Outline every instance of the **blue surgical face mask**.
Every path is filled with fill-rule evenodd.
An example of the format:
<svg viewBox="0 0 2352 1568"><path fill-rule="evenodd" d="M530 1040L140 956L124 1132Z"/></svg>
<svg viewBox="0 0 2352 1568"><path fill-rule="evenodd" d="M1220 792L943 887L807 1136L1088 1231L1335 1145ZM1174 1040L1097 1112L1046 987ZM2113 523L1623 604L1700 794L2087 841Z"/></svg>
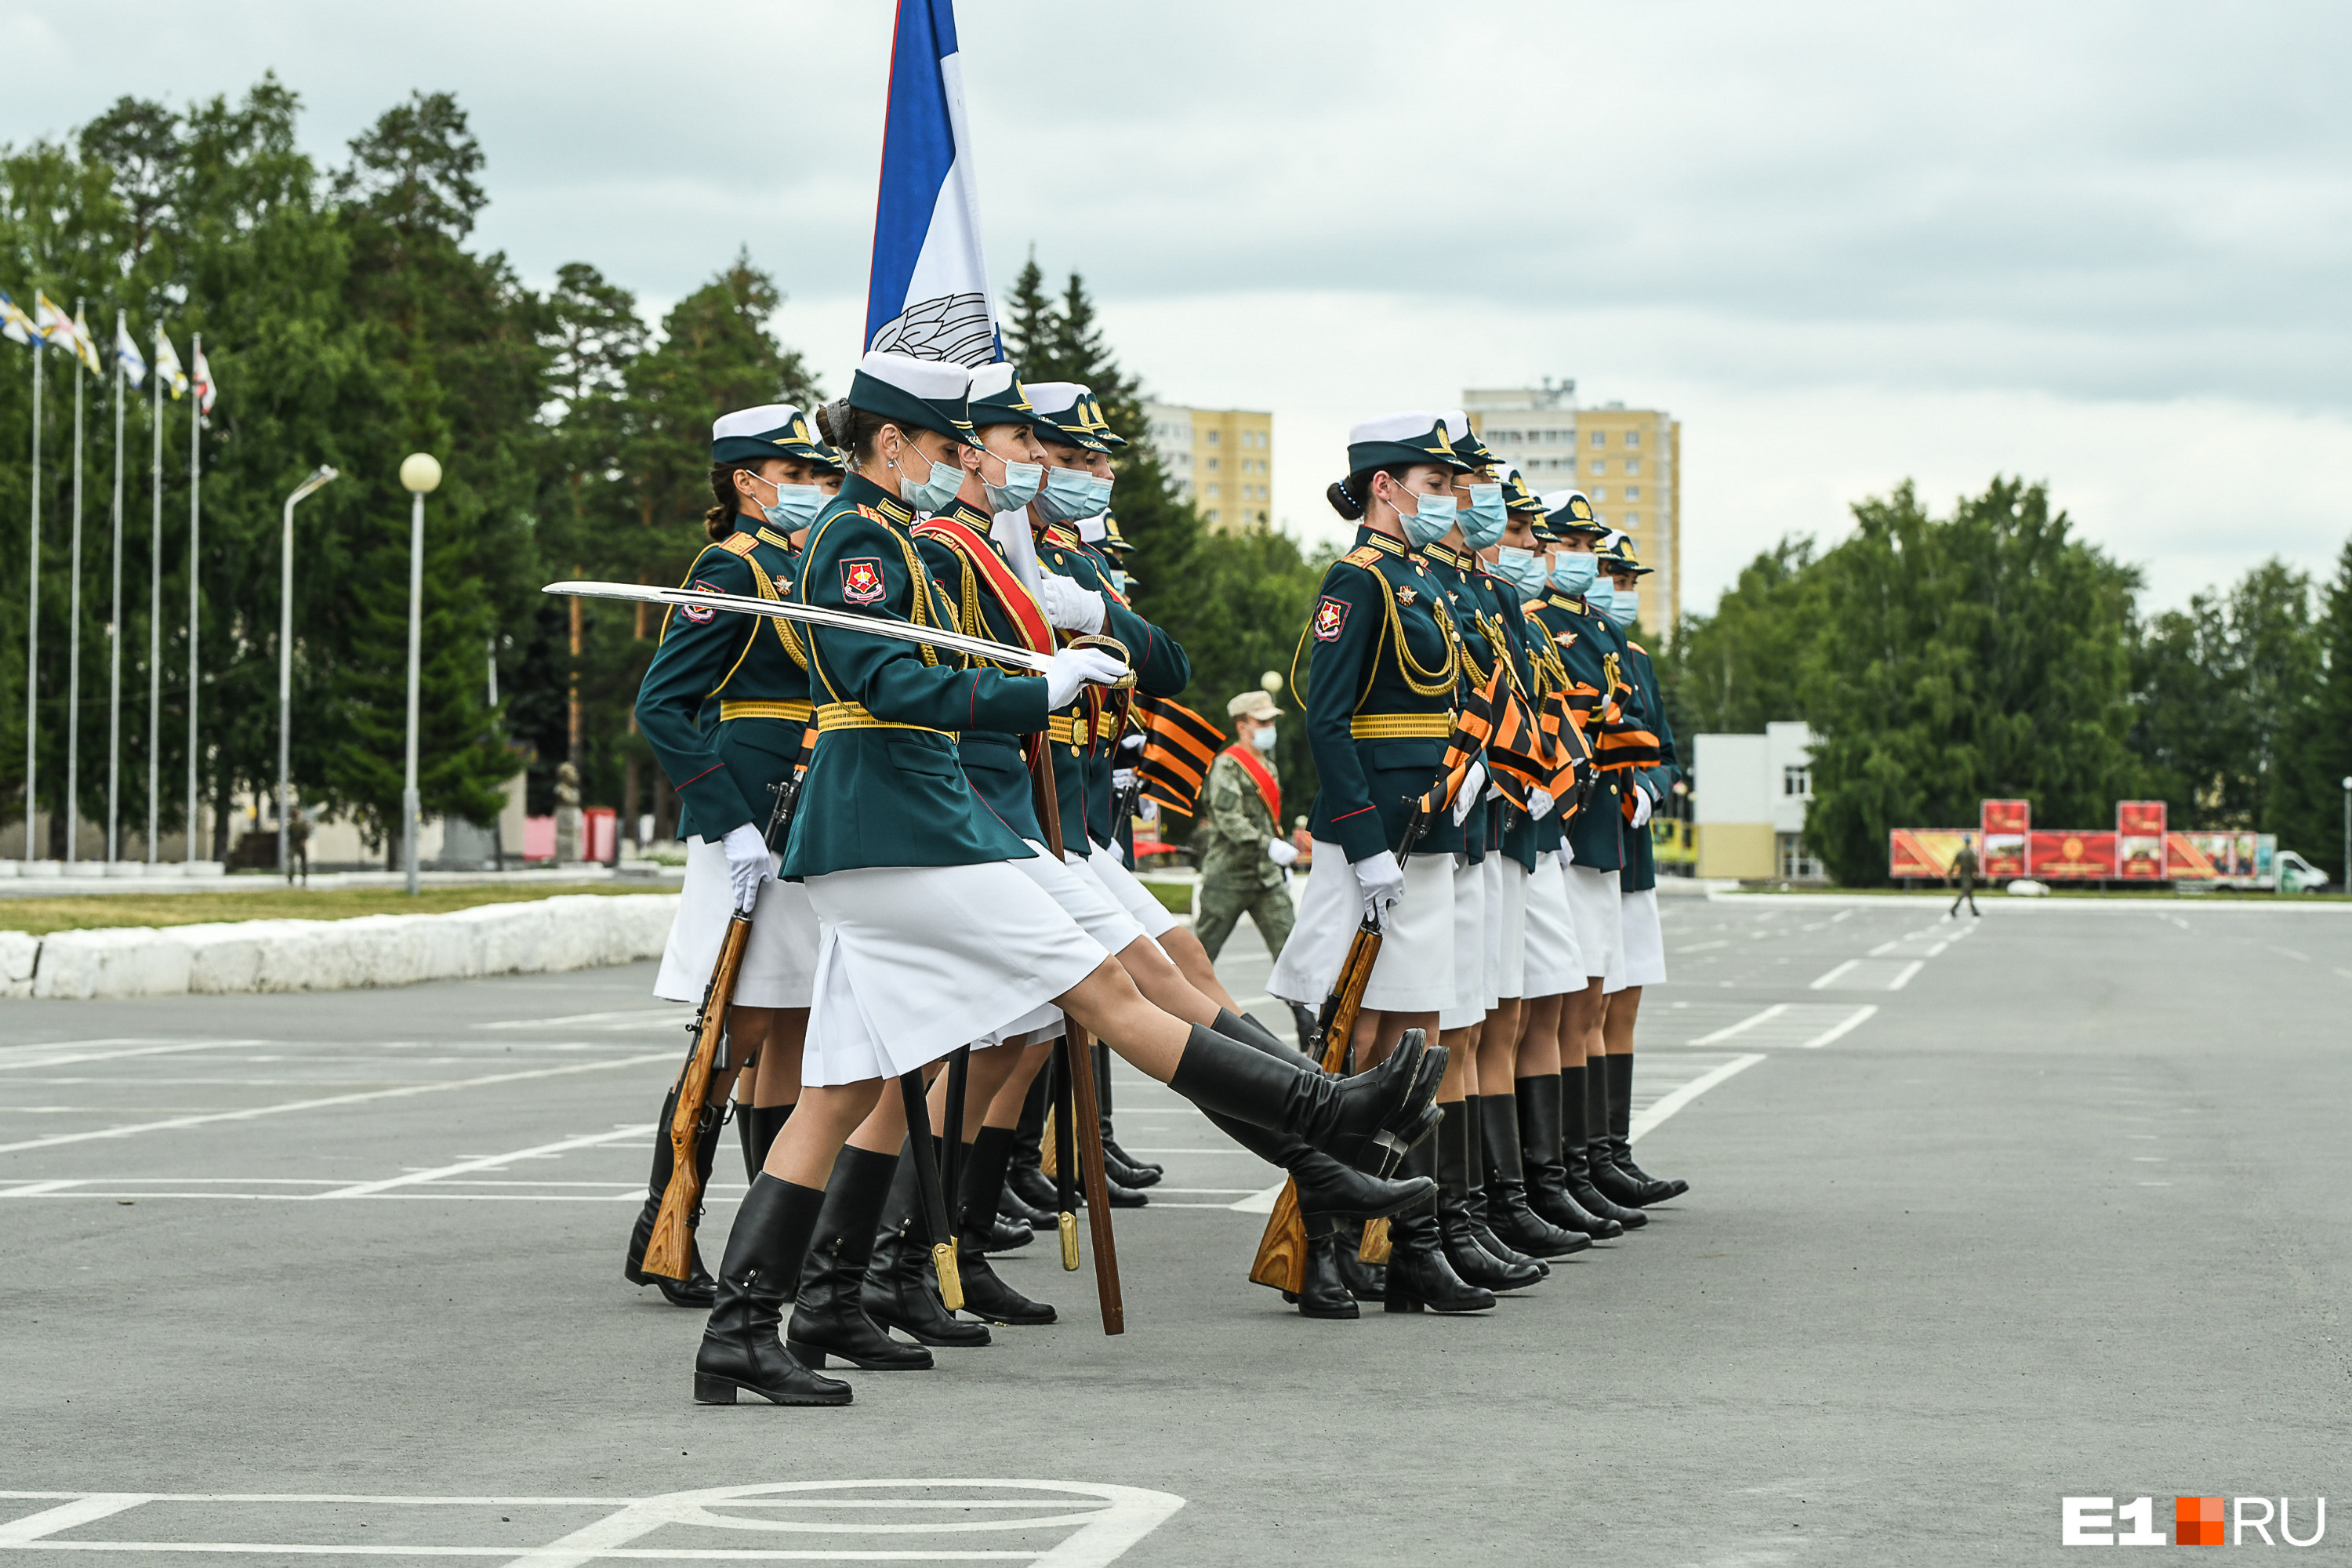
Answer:
<svg viewBox="0 0 2352 1568"><path fill-rule="evenodd" d="M1561 592L1572 595L1587 593L1593 584L1597 570L1596 558L1589 552L1562 552L1551 556L1550 574L1552 584Z"/></svg>
<svg viewBox="0 0 2352 1568"><path fill-rule="evenodd" d="M1475 483L1469 486L1469 505L1459 512L1459 521L1466 542L1473 551L1480 551L1494 545L1500 540L1507 525L1507 514L1500 483Z"/></svg>
<svg viewBox="0 0 2352 1568"><path fill-rule="evenodd" d="M1493 570L1524 598L1534 598L1542 593L1546 576L1544 561L1532 551L1506 545L1501 546Z"/></svg>
<svg viewBox="0 0 2352 1568"><path fill-rule="evenodd" d="M1089 481L1093 489L1093 507L1096 511L1108 510L1110 501L1115 481L1113 478L1089 476Z"/></svg>
<svg viewBox="0 0 2352 1568"><path fill-rule="evenodd" d="M1612 597L1608 613L1612 623L1620 628L1630 627L1638 614L1638 595L1636 589L1612 584Z"/></svg>
<svg viewBox="0 0 2352 1568"><path fill-rule="evenodd" d="M1414 549L1423 548L1442 539L1454 529L1458 520L1458 509L1451 493L1407 492L1414 495L1415 510L1408 512L1398 508L1398 515L1408 543Z"/></svg>
<svg viewBox="0 0 2352 1568"><path fill-rule="evenodd" d="M1275 725L1267 724L1255 731L1252 737L1252 742L1255 748L1262 752L1271 752L1276 748L1276 731Z"/></svg>
<svg viewBox="0 0 2352 1568"><path fill-rule="evenodd" d="M1043 488L1034 499L1036 508L1048 522L1070 522L1094 512L1092 477L1081 469L1056 468L1045 470Z"/></svg>
<svg viewBox="0 0 2352 1568"><path fill-rule="evenodd" d="M1608 578L1596 574L1595 580L1585 589L1583 596L1589 607L1606 616L1612 609L1614 602L1614 586Z"/></svg>
<svg viewBox="0 0 2352 1568"><path fill-rule="evenodd" d="M919 514L937 514L951 504L961 488L962 470L960 465L945 461L930 463L925 477L919 480L912 478L906 466L907 456L921 461L922 456L909 441L903 449L904 454L899 460L901 479L900 500Z"/></svg>
<svg viewBox="0 0 2352 1568"><path fill-rule="evenodd" d="M1008 512L1025 507L1037 494L1044 483L1045 470L1042 464L1004 460L1005 480L1002 486L989 482L982 472L982 483L992 513Z"/></svg>
<svg viewBox="0 0 2352 1568"><path fill-rule="evenodd" d="M1109 572L1108 575L1114 589L1123 595L1126 591L1128 577L1124 571L1113 567Z"/></svg>
<svg viewBox="0 0 2352 1568"><path fill-rule="evenodd" d="M773 505L761 505L760 510L771 526L787 534L809 528L829 498L814 485L772 485L775 498Z"/></svg>

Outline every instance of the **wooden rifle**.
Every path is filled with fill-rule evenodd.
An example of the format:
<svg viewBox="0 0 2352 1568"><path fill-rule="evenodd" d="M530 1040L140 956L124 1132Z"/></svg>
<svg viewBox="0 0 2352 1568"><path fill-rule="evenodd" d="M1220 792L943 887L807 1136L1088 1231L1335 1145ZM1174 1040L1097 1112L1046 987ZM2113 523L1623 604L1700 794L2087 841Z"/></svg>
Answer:
<svg viewBox="0 0 2352 1568"><path fill-rule="evenodd" d="M961 1310L964 1300L956 1258L956 1244L940 1186L922 1068L919 1068L898 1076L908 1125L908 1146L915 1166L919 1198L929 1239L932 1262L943 1305L950 1311Z"/></svg>
<svg viewBox="0 0 2352 1568"><path fill-rule="evenodd" d="M702 1192L696 1148L725 1108L706 1103L712 1073L726 1067L726 1023L752 927L752 914L732 910L714 967L694 1021L688 1026L692 1042L679 1075L670 1123L664 1132L672 1145L672 1167L641 1267L644 1273L683 1281L689 1276L693 1253L688 1221L698 1211ZM789 827L805 763L773 787L774 805L762 839L772 850ZM803 733L803 758L814 738Z"/></svg>

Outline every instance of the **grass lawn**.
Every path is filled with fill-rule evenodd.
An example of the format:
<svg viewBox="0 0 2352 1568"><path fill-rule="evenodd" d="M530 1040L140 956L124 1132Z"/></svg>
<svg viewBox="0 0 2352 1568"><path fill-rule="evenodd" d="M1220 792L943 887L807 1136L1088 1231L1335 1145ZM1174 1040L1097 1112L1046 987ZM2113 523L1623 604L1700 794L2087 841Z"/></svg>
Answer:
<svg viewBox="0 0 2352 1568"><path fill-rule="evenodd" d="M0 929L41 935L61 931L134 926L161 927L260 919L338 920L387 913L443 913L489 904L530 901L559 894L624 896L676 890L675 886L614 887L601 883L520 887L489 886L425 889L414 898L396 889L372 889L173 894L127 894L0 900Z"/></svg>

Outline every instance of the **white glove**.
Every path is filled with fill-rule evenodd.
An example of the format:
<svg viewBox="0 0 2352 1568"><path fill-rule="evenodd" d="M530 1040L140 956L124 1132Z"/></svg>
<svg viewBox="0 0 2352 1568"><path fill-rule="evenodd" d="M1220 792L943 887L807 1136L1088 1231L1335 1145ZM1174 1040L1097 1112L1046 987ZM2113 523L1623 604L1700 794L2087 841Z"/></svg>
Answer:
<svg viewBox="0 0 2352 1568"><path fill-rule="evenodd" d="M1646 826L1651 817L1654 803L1652 795L1646 786L1637 786L1634 795L1631 825L1634 828L1639 829Z"/></svg>
<svg viewBox="0 0 2352 1568"><path fill-rule="evenodd" d="M1114 790L1123 791L1133 786L1136 781L1136 771L1131 768L1116 768L1111 774Z"/></svg>
<svg viewBox="0 0 2352 1568"><path fill-rule="evenodd" d="M1539 788L1529 788L1528 810L1531 820L1540 820L1549 815L1556 805L1554 797L1549 793Z"/></svg>
<svg viewBox="0 0 2352 1568"><path fill-rule="evenodd" d="M1041 598L1050 624L1056 628L1082 633L1098 633L1107 620L1107 605L1101 595L1082 586L1072 578L1048 572L1041 574Z"/></svg>
<svg viewBox="0 0 2352 1568"><path fill-rule="evenodd" d="M1069 704L1085 683L1108 685L1121 679L1127 672L1127 665L1105 649L1092 647L1070 647L1055 653L1045 677L1048 710L1058 710Z"/></svg>
<svg viewBox="0 0 2352 1568"><path fill-rule="evenodd" d="M1268 841L1266 853L1277 866L1286 868L1297 862L1299 856L1297 847L1286 839L1273 838Z"/></svg>
<svg viewBox="0 0 2352 1568"><path fill-rule="evenodd" d="M720 842L727 859L735 909L747 914L755 908L762 883L774 879L774 862L760 829L748 822L730 830Z"/></svg>
<svg viewBox="0 0 2352 1568"><path fill-rule="evenodd" d="M1486 779L1486 771L1480 762L1473 761L1469 765L1452 809L1453 821L1457 826L1463 824L1479 799L1479 791Z"/></svg>
<svg viewBox="0 0 2352 1568"><path fill-rule="evenodd" d="M1139 750L1146 742L1146 736L1139 732L1131 732L1122 737L1119 742L1120 749L1130 750Z"/></svg>
<svg viewBox="0 0 2352 1568"><path fill-rule="evenodd" d="M1370 858L1352 863L1367 918L1381 925L1385 926L1388 910L1402 899L1405 886L1404 874L1392 852L1383 850Z"/></svg>

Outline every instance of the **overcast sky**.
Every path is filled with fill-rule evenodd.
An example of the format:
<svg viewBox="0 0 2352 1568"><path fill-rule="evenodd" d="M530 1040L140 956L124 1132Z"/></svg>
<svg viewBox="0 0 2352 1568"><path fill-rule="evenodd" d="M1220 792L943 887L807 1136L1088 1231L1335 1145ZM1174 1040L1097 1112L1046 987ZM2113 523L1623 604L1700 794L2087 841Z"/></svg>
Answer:
<svg viewBox="0 0 2352 1568"><path fill-rule="evenodd" d="M1307 539L1338 531L1319 491L1341 469L1346 425L1375 412L1455 404L1461 388L1574 377L1581 400L1665 407L1683 420L1685 609L1704 609L1748 558L1785 532L1840 533L1849 502L1912 476L1939 510L1999 470L2046 480L2085 533L2148 572L2153 603L2171 604L2271 552L2325 572L2352 526L2352 136L2343 107L2352 16L2342 5L1527 4L1229 3L1159 5L965 0L959 12L987 240L1000 289L1033 245L1049 273L1085 272L1121 359L1169 401L1275 411L1276 520ZM840 389L859 347L892 11L886 0L543 5L416 0L392 9L236 0L200 5L0 2L11 54L0 141L62 135L125 92L178 101L241 89L273 68L306 102L305 140L322 159L412 89L457 91L488 155L483 239L542 285L562 261L588 259L658 312L745 245L790 295L778 327Z"/></svg>

